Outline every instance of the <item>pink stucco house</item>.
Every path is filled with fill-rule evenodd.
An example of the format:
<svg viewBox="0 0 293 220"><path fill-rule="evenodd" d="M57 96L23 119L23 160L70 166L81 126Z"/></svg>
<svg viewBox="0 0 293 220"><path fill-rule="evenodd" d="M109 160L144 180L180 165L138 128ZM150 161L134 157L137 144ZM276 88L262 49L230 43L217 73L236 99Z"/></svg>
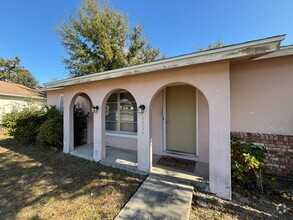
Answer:
<svg viewBox="0 0 293 220"><path fill-rule="evenodd" d="M64 122L64 143L63 152L68 153L75 151L73 132L73 107L76 102L80 102L83 108L90 113L87 129L87 143L92 145L91 157L95 161L100 161L107 157L107 146L128 150L137 153L137 169L146 172L152 172L153 166L153 159L155 155L165 155L197 161L202 167L202 172L207 174L210 191L225 199L231 199L230 133L246 139L250 137L257 137L255 141L266 146L268 143L276 147L284 146L284 156L292 154L293 114L293 46L280 46L281 41L286 37L282 35L189 54L148 63L84 76L46 83L44 88L47 92L47 105L63 106ZM292 173L285 160L283 167L274 167L279 171ZM267 142L267 140L278 140L274 142Z"/></svg>

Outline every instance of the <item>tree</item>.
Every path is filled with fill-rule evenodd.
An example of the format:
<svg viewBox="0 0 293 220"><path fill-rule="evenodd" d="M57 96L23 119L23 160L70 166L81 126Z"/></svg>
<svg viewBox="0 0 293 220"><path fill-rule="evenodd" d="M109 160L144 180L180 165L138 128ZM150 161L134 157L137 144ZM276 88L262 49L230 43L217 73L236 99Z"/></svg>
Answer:
<svg viewBox="0 0 293 220"><path fill-rule="evenodd" d="M26 69L22 66L20 66L20 58L16 57L12 60L0 58L0 80L5 81L9 80L15 83L20 84L31 87L32 86L36 86L38 83L34 76L30 73L30 71Z"/></svg>
<svg viewBox="0 0 293 220"><path fill-rule="evenodd" d="M91 74L103 71L110 70L152 61L165 57L160 55L160 50L151 46L146 38L142 36L143 27L138 25L129 31L129 22L126 15L110 6L107 2L103 4L94 0L83 0L82 4L77 13L76 17L69 15L69 23L62 21L61 27L57 27L57 31L62 39L62 44L68 53L69 57L61 59L69 71L69 77L74 77Z"/></svg>
<svg viewBox="0 0 293 220"><path fill-rule="evenodd" d="M224 46L225 46L225 45L222 39L218 40L214 43L210 43L207 48L200 48L196 51L202 51L212 49L220 48Z"/></svg>
<svg viewBox="0 0 293 220"><path fill-rule="evenodd" d="M210 43L208 47L208 49L214 49L219 48L224 46L224 44L223 40L219 39L221 40L219 40L214 43Z"/></svg>

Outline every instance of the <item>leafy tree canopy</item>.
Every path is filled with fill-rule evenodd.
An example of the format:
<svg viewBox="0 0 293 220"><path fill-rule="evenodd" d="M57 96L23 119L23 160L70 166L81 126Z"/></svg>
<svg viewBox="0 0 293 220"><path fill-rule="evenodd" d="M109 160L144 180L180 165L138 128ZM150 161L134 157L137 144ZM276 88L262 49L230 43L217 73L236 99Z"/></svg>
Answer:
<svg viewBox="0 0 293 220"><path fill-rule="evenodd" d="M78 10L76 16L68 15L69 22L62 21L61 27L57 27L57 31L61 37L63 45L68 53L68 57L61 60L69 71L69 77L74 77L91 74L103 71L110 70L152 61L165 57L160 54L160 50L151 46L148 42L147 38L143 36L143 27L139 25L135 26L131 31L129 28L129 22L127 16L120 11L112 7L108 3L104 3L94 0L83 0L81 7Z"/></svg>
<svg viewBox="0 0 293 220"><path fill-rule="evenodd" d="M199 48L198 51L202 51L212 49L220 48L224 46L225 46L225 45L222 39L218 40L214 43L210 43L207 48Z"/></svg>
<svg viewBox="0 0 293 220"><path fill-rule="evenodd" d="M34 76L30 73L30 71L26 69L22 66L20 66L20 60L17 56L13 59L6 59L0 58L0 80L5 81L9 81L31 87L32 86L36 86L38 83Z"/></svg>
<svg viewBox="0 0 293 220"><path fill-rule="evenodd" d="M225 46L223 40L219 39L221 40L216 41L215 43L211 43L208 45L208 49L212 49L219 48Z"/></svg>

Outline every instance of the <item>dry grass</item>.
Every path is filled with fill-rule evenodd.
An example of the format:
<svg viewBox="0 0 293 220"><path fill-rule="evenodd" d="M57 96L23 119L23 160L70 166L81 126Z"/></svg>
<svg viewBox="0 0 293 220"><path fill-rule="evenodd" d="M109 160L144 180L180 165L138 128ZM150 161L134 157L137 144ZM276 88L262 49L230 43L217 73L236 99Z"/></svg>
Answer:
<svg viewBox="0 0 293 220"><path fill-rule="evenodd" d="M107 167L94 162L90 162L67 155L47 147L33 146L20 146L10 138L4 139L3 132L0 132L0 166L0 219L113 219L141 184L143 179L120 170Z"/></svg>
<svg viewBox="0 0 293 220"><path fill-rule="evenodd" d="M239 189L234 189L232 201L226 201L216 197L214 195L203 192L198 189L195 189L193 197L193 200L190 218L191 220L220 219L218 220L243 219L282 219L286 220L288 219L292 219L293 212L292 208L293 200L292 195L288 196L288 194L282 194L278 195L274 193L263 195L249 191L238 188ZM286 211L286 213L280 215L276 209L278 204L286 204L287 207L292 209Z"/></svg>
<svg viewBox="0 0 293 220"><path fill-rule="evenodd" d="M21 146L6 136L0 130L0 219L113 219L118 213L140 185L143 179L123 171L103 166L97 163L90 162L67 155L49 148L37 146ZM190 217L191 220L201 219L292 219L292 196L281 194L261 195L239 189L234 190L232 202L220 199L211 194L195 189ZM281 203L285 204L291 209L284 214L279 214L276 209L277 205Z"/></svg>

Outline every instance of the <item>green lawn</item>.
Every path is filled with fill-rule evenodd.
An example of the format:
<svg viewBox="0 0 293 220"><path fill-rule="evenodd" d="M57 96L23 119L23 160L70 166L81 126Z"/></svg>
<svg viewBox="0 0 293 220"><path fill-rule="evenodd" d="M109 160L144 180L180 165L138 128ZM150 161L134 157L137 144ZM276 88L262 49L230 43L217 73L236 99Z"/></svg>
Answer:
<svg viewBox="0 0 293 220"><path fill-rule="evenodd" d="M6 137L2 133L0 143L0 219L113 219L119 212L132 195L133 195L142 182L142 178L117 169L110 168L93 162L82 160L47 147L35 146L23 146Z"/></svg>

